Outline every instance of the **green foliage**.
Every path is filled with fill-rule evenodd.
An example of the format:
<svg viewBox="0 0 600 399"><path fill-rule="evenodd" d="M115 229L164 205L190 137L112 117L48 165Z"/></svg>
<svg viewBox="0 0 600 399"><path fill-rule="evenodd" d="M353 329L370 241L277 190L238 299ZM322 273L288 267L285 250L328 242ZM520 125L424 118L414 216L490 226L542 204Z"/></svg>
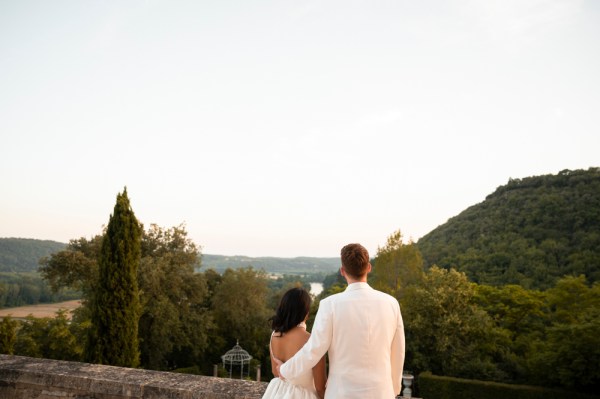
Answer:
<svg viewBox="0 0 600 399"><path fill-rule="evenodd" d="M322 299L335 293L343 291L346 287L347 283L341 274L338 269L337 272L329 275L324 278L323 283L323 292L318 296Z"/></svg>
<svg viewBox="0 0 600 399"><path fill-rule="evenodd" d="M79 298L80 294L73 290L62 290L59 292L53 292L47 282L38 273L30 272L19 273L11 272L0 272L0 308L5 307L14 307L42 303L50 303Z"/></svg>
<svg viewBox="0 0 600 399"><path fill-rule="evenodd" d="M423 255L426 267L436 264L445 268L455 268L466 273L472 281L483 284L496 285L514 284L529 288L542 289L549 288L562 276L584 274L590 282L600 281L600 168L591 168L587 170L563 171L556 175L549 175L509 180L508 184L500 187L483 202L467 209L420 239L417 244Z"/></svg>
<svg viewBox="0 0 600 399"><path fill-rule="evenodd" d="M547 295L548 305L552 311L552 322L557 323L572 324L586 321L600 309L600 282L596 283L591 287L588 286L584 275L577 276L579 277L566 276L559 280L556 285L547 291Z"/></svg>
<svg viewBox="0 0 600 399"><path fill-rule="evenodd" d="M251 354L262 364L269 362L268 341L269 343L270 329L268 319L272 316L273 310L269 309L268 304L269 293L266 273L249 267L235 270L229 269L224 272L218 284L214 286L210 307L216 326L215 335L211 336L211 347L207 354L212 362L207 364L215 364L220 362L220 356L233 347L239 339L240 345Z"/></svg>
<svg viewBox="0 0 600 399"><path fill-rule="evenodd" d="M474 301L480 309L484 310L493 321L495 327L491 330L506 338L504 342L495 343L502 346L502 355L495 358L496 366L505 373L505 377L495 379L501 381L526 383L531 381L526 360L530 357L532 341L538 340L547 326L547 307L544 294L540 291L528 290L516 285L510 285L499 287L480 285L474 285L475 289ZM464 376L470 378L475 376Z"/></svg>
<svg viewBox="0 0 600 399"><path fill-rule="evenodd" d="M99 279L91 301L91 319L92 325L90 338L86 352L88 360L97 363L128 367L136 367L139 363L138 326L141 311L138 292L137 273L141 257L141 242L142 228L132 211L126 189L122 194L118 194L114 211L110 218L102 243L100 255L98 259Z"/></svg>
<svg viewBox="0 0 600 399"><path fill-rule="evenodd" d="M17 330L18 322L14 320L9 316L6 316L0 323L0 353L4 354L8 354L12 355L14 352L14 348L16 341L16 334Z"/></svg>
<svg viewBox="0 0 600 399"><path fill-rule="evenodd" d="M60 310L55 318L35 318L30 316L24 321L20 322L20 326L18 330L14 353L18 355L47 358L61 360L82 361L83 347L80 340L77 338L81 336L81 326L77 324L71 324L67 318L65 310Z"/></svg>
<svg viewBox="0 0 600 399"><path fill-rule="evenodd" d="M98 235L89 240L82 238L70 241L65 250L55 253L49 256L41 259L39 270L45 280L48 281L53 291L58 292L62 287L67 287L81 292L85 298L91 295L96 286L99 278L98 259L101 251L103 236Z"/></svg>
<svg viewBox="0 0 600 399"><path fill-rule="evenodd" d="M569 391L544 388L535 386L508 384L484 381L472 380L448 377L441 377L427 372L420 374L418 379L419 395L424 399L479 399L483 398L490 399L560 399L564 398L575 399L598 399L600 396L582 393L570 390Z"/></svg>
<svg viewBox="0 0 600 399"><path fill-rule="evenodd" d="M287 275L285 274L276 278L271 278L268 285L269 289L275 291L284 291L288 289L296 286L300 286L304 288L308 291L310 291L310 282L320 281L326 276L318 274L308 276L292 275Z"/></svg>
<svg viewBox="0 0 600 399"><path fill-rule="evenodd" d="M66 244L53 241L18 238L0 238L0 272L33 272L37 270L40 259L58 251L63 250Z"/></svg>
<svg viewBox="0 0 600 399"><path fill-rule="evenodd" d="M53 291L45 280L36 272L39 263L53 254L64 249L65 245L59 242L16 238L0 238L0 307L14 307L33 304L56 302L78 298L80 294L74 290L62 291Z"/></svg>
<svg viewBox="0 0 600 399"><path fill-rule="evenodd" d="M534 346L535 350L529 360L532 371L534 381L552 386L584 389L591 392L600 388L600 323L599 312L596 312L595 319L584 323L571 325L567 324L561 324L550 327L546 333L546 340L537 342Z"/></svg>
<svg viewBox="0 0 600 399"><path fill-rule="evenodd" d="M372 262L373 269L369 279L372 286L377 289L392 295L397 295L401 290L401 288L419 282L423 276L423 261L420 253L415 244L411 242L407 244L403 243L401 232L398 230L388 237L386 245L378 249L376 257Z"/></svg>
<svg viewBox="0 0 600 399"><path fill-rule="evenodd" d="M534 330L538 330L543 327L543 320L545 317L545 297L540 291L532 290L527 290L520 286L514 285L508 285L500 287L496 287L483 285L474 285L476 293L475 298L475 302L489 314L500 327L510 332L513 339L524 334L528 334Z"/></svg>
<svg viewBox="0 0 600 399"><path fill-rule="evenodd" d="M139 323L139 334L142 366L154 369L174 369L191 363L201 355L208 346L208 331L214 328L211 317L205 305L208 294L208 288L206 280L202 274L194 273L194 268L197 264L199 252L194 243L187 238L187 231L181 226L166 230L153 225L144 234L142 241L142 258L138 276L141 295L142 314Z"/></svg>
<svg viewBox="0 0 600 399"><path fill-rule="evenodd" d="M494 329L492 320L486 313L476 306L473 300L475 293L474 285L468 281L465 275L452 269L446 270L434 266L424 275L422 280L405 288L400 300L405 324L407 359L408 367L418 371L428 370L440 375L466 376L487 379L503 378L504 374L496 365L494 360L502 355L500 348L508 342L507 337L500 331Z"/></svg>
<svg viewBox="0 0 600 399"><path fill-rule="evenodd" d="M546 318L549 324L546 329L541 332L538 339L531 338L530 354L528 363L532 380L541 384L583 389L591 392L600 390L600 283L596 283L591 287L587 286L584 277L566 277L560 280L556 286L545 292L548 311Z"/></svg>
<svg viewBox="0 0 600 399"><path fill-rule="evenodd" d="M475 303L494 319L495 327L510 337L510 343L506 347L508 354L497 361L498 366L510 377L505 381L533 383L546 386L574 388L591 392L600 388L600 284L596 283L592 287L588 286L583 276L573 277L568 276L559 280L554 287L545 291L526 290L518 286L493 287L489 286L477 286Z"/></svg>
<svg viewBox="0 0 600 399"><path fill-rule="evenodd" d="M292 258L264 257L230 256L203 254L202 259L203 266L208 269L213 269L221 273L228 269L246 268L250 266L256 269L262 269L269 273L285 274L290 275L308 275L318 273L329 273L337 270L340 266L340 262L339 258L300 257Z"/></svg>

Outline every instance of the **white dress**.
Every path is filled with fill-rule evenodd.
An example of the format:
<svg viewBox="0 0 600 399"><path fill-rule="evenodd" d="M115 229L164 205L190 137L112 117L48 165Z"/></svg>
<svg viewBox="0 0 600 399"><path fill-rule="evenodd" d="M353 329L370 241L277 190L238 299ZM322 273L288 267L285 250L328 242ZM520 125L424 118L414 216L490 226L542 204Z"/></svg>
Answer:
<svg viewBox="0 0 600 399"><path fill-rule="evenodd" d="M270 381L262 399L319 399L314 384L312 370L303 374L293 383L276 377ZM270 341L269 345L271 356L277 359L273 354ZM298 326L305 328L304 322ZM271 342L274 333L274 331L271 336Z"/></svg>

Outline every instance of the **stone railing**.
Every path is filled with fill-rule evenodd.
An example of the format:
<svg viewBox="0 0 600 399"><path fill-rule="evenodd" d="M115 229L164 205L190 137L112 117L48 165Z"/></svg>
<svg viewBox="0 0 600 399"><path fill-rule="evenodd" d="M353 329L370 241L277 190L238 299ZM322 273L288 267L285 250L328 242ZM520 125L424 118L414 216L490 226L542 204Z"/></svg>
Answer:
<svg viewBox="0 0 600 399"><path fill-rule="evenodd" d="M23 399L122 399L126 398L163 399L260 399L268 383L183 374L73 362L5 355L0 355L0 398Z"/></svg>

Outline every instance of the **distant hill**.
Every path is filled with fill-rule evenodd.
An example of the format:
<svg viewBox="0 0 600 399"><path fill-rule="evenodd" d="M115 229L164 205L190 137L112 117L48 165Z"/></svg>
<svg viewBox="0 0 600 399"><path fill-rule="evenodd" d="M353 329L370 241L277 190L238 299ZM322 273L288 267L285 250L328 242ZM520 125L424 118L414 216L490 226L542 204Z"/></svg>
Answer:
<svg viewBox="0 0 600 399"><path fill-rule="evenodd" d="M53 253L61 250L65 248L66 244L54 241L19 238L0 238L0 272L26 272L37 271L40 259Z"/></svg>
<svg viewBox="0 0 600 399"><path fill-rule="evenodd" d="M228 268L234 269L251 266L256 269L263 269L267 272L272 273L289 274L328 273L332 273L338 270L340 266L340 262L339 258L298 257L294 258L262 257L229 256L202 254L201 270L212 269L221 272Z"/></svg>
<svg viewBox="0 0 600 399"><path fill-rule="evenodd" d="M548 288L559 276L585 274L590 282L600 281L600 168L591 168L587 170L565 170L555 175L548 175L509 180L508 184L499 187L482 202L472 206L421 238L417 243L427 266L436 265L446 268L453 267L465 272L474 282L499 285L512 283L531 288Z"/></svg>
<svg viewBox="0 0 600 399"><path fill-rule="evenodd" d="M294 258L263 257L229 256L202 254L201 270L212 268L220 272L228 268L234 269L251 266L257 269L263 269L270 273L290 274L327 273L335 272L339 268L340 262L339 258L298 257ZM64 249L67 245L59 242L20 238L0 238L0 272L29 272L38 270L40 259L53 253Z"/></svg>

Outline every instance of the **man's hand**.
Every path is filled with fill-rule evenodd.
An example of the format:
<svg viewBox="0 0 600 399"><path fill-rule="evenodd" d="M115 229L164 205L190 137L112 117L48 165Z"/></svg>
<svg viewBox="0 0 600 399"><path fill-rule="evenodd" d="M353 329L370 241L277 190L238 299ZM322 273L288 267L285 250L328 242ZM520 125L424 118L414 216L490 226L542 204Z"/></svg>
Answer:
<svg viewBox="0 0 600 399"><path fill-rule="evenodd" d="M286 380L281 376L280 371L280 366L284 363L278 359L273 358L274 363L275 361L276 367L276 376L283 380Z"/></svg>

